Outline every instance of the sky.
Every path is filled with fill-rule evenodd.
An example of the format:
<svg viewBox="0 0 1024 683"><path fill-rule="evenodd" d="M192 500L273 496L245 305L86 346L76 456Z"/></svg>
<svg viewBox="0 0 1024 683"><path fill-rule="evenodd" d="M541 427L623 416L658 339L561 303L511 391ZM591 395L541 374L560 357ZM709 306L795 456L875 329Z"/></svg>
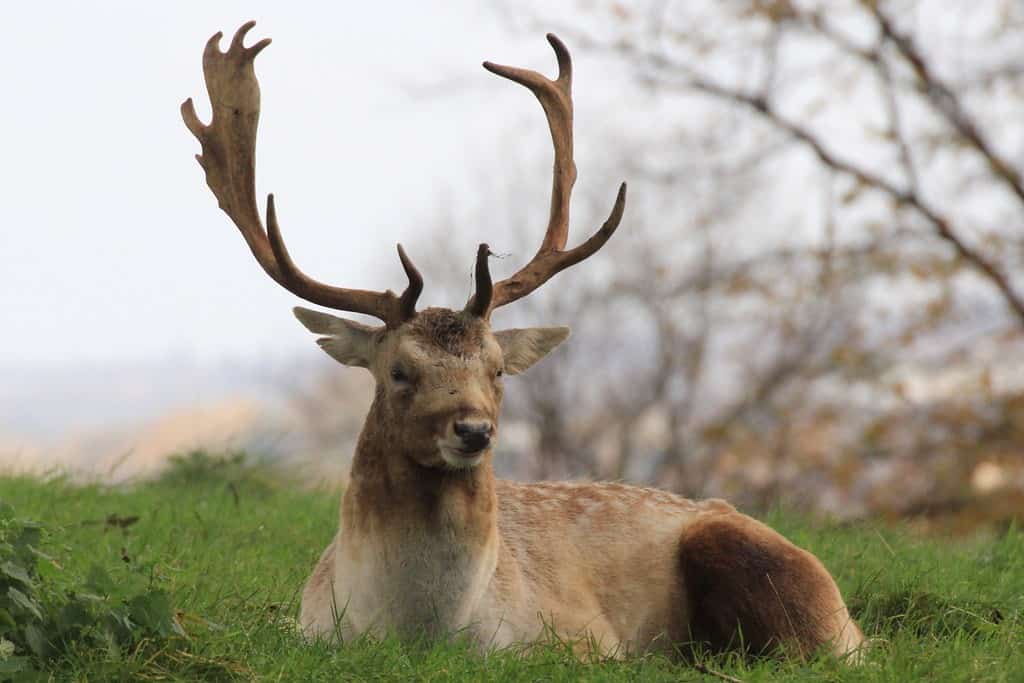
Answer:
<svg viewBox="0 0 1024 683"><path fill-rule="evenodd" d="M314 348L289 311L299 301L270 281L255 263L234 226L218 208L193 157L200 147L181 122L178 105L191 95L203 120L210 114L200 64L204 41L218 30L229 36L247 19L257 20L248 42L271 36L273 43L255 62L263 96L257 158L257 196L275 192L280 222L293 258L310 274L336 284L364 288L400 288L404 282L393 245L434 224L438 203L474 191L480 169L502 170L500 139L512 134L543 154L551 145L536 101L525 91L482 70L484 58L553 72L553 61L541 30L534 36L516 30L487 3L457 0L444 3L114 2L18 3L4 8L0 76L4 91L0 128L5 131L0 186L4 188L0 251L4 259L0 304L5 320L0 337L0 368L136 362L169 357L258 359ZM577 102L611 97L615 89L577 53ZM476 242L466 244L467 270Z"/></svg>
<svg viewBox="0 0 1024 683"><path fill-rule="evenodd" d="M207 402L237 391L266 392L263 377L325 358L289 310L302 302L271 281L255 262L234 225L218 208L193 157L201 149L180 119L179 104L191 96L202 119L210 120L200 58L208 36L222 30L224 47L237 27L254 18L249 44L270 36L274 42L255 61L263 95L257 158L257 197L273 191L289 251L305 272L333 284L368 289L401 289L405 282L393 245L401 240L417 261L415 245L448 238L441 219L457 204L508 206L506 176L538 166L514 157L550 158L551 143L539 106L529 92L481 69L484 59L555 72L543 25L527 28L496 9L498 1L338 3L206 2L107 2L7 3L1 12L0 61L3 219L0 223L0 311L0 438L5 428L38 435L158 412L169 405ZM572 242L593 226L580 221L588 194L609 202L616 188L592 181L608 140L640 154L644 135L695 115L687 106L638 95L637 79L569 41L574 59L577 183ZM461 261L446 265L420 262L427 284L419 305L462 305L439 296L437 267L471 269L477 243L487 241L500 253L508 250L492 225L469 226L459 223ZM803 192L768 197L777 225L800 238L796 227L821 228ZM537 4L547 12L560 10L573 27L593 3ZM749 221L737 246L757 248L768 221ZM871 153L860 137L830 127L832 138L853 140L852 159ZM539 231L547 216L546 197L524 203ZM854 117L817 117L817 125L858 126ZM629 177L631 208L643 201L642 180ZM959 13L931 12L928 20L956 24ZM701 168L706 158L674 159Z"/></svg>

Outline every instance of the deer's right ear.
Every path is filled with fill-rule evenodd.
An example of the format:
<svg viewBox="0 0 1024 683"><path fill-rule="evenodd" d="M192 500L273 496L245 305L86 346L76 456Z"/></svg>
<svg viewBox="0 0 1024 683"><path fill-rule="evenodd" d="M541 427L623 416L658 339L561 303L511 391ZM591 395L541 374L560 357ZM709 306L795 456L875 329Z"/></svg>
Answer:
<svg viewBox="0 0 1024 683"><path fill-rule="evenodd" d="M369 367L373 358L375 346L375 338L379 330L374 327L301 307L294 307L293 312L299 321L310 331L319 334L328 335L317 340L318 345L329 355L339 362L347 366Z"/></svg>

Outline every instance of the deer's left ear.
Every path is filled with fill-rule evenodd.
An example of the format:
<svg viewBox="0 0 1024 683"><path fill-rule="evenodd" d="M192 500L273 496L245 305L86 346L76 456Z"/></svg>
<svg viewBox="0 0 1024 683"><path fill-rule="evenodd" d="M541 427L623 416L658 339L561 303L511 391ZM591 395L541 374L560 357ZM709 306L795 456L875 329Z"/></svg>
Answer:
<svg viewBox="0 0 1024 683"><path fill-rule="evenodd" d="M527 369L543 358L555 348L570 336L570 328L564 326L556 327L513 329L498 331L494 333L503 353L505 368L505 372L511 375L519 374Z"/></svg>

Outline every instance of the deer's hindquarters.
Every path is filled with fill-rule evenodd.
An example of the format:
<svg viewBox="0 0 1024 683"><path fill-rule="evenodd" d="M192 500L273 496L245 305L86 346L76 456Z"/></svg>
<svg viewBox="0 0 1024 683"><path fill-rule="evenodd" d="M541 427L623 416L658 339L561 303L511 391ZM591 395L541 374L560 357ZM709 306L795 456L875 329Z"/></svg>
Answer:
<svg viewBox="0 0 1024 683"><path fill-rule="evenodd" d="M863 635L851 618L833 578L816 557L791 543L775 531L748 517L735 513L698 519L683 532L679 548L681 572L688 609L690 638L695 644L716 651L741 648L754 654L778 648L803 656L827 649L840 656L855 652L863 643Z"/></svg>

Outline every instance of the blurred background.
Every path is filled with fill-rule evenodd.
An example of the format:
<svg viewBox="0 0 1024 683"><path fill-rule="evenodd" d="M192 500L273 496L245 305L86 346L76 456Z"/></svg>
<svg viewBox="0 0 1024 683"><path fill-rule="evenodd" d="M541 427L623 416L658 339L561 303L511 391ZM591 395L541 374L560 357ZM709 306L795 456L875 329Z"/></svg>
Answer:
<svg viewBox="0 0 1024 683"><path fill-rule="evenodd" d="M257 173L258 196L273 190L290 251L307 273L344 286L379 289L404 286L393 244L401 240L427 279L421 305L461 306L470 292L474 246L484 240L506 257L491 265L498 278L516 270L535 250L547 219L552 144L533 95L480 69L482 59L556 71L544 32L555 31L574 52L577 180L570 243L598 228L622 179L631 187L620 231L598 255L495 317L495 326L569 324L575 332L564 348L507 387L498 473L517 478L611 478L661 486L692 496L724 496L749 509L783 505L838 518L952 515L966 524L1013 519L1024 507L1024 5L1012 0L743 0L516 2L431 3L68 3L60 9L26 2L3 9L4 144L0 362L0 467L119 483L153 475L171 454L202 448L278 460L310 481L342 483L372 389L368 372L341 367L322 354L289 312L298 301L265 276L208 190L193 156L200 149L178 116L186 96L209 118L199 56L208 35L257 19L249 40L275 39L255 63L263 94Z"/></svg>

